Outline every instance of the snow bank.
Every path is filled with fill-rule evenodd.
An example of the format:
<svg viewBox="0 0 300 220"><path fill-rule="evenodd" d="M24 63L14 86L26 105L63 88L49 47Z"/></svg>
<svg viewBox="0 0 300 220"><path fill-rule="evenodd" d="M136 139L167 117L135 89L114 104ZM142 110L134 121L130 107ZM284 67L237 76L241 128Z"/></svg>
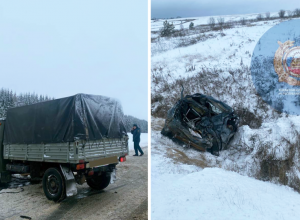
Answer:
<svg viewBox="0 0 300 220"><path fill-rule="evenodd" d="M177 144L168 138L161 135L159 130L163 120L152 117L152 124L155 128L151 134L152 151L151 156L151 216L153 220L166 219L201 219L205 220L216 219L224 220L228 219L232 220L237 219L297 219L300 214L300 194L296 192L290 187L280 185L269 182L265 182L243 175L247 175L247 169L242 169L247 163L251 164L253 161L251 154L245 154L245 150L239 150L235 149L222 151L219 157L210 154L197 151L191 148L184 147ZM238 166L234 164L239 164L239 173L226 170L226 166ZM242 133L241 138L253 129L245 129ZM278 126L285 121L280 121L276 122ZM283 135L290 133L287 128ZM261 127L268 127L267 123ZM274 130L278 129L273 124ZM203 168L198 165L203 164Z"/></svg>
<svg viewBox="0 0 300 220"><path fill-rule="evenodd" d="M274 158L276 159L283 160L287 158L285 153L288 146L286 142L284 141L285 139L294 144L298 139L297 131L300 131L300 116L291 116L287 117L283 117L273 122L267 122L263 123L259 129L252 129L247 126L243 126L239 128L239 131L231 143L230 146L240 145L246 148L253 148L253 154L255 154L260 146L264 146L269 148L267 150L274 152Z"/></svg>
<svg viewBox="0 0 300 220"><path fill-rule="evenodd" d="M240 175L236 173L217 168L206 168L199 172L188 173L184 175L165 174L163 178L152 178L152 220L161 219L208 219L223 220L227 219L231 220L250 219L290 219L298 219L300 215L300 195L289 188L284 186L279 186L268 182L264 182ZM152 173L159 167L152 166Z"/></svg>

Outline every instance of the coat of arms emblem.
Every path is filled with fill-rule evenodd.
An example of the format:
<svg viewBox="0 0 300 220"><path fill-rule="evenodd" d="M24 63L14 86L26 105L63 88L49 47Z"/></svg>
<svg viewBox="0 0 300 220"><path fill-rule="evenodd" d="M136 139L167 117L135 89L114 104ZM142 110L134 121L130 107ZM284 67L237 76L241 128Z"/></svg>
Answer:
<svg viewBox="0 0 300 220"><path fill-rule="evenodd" d="M283 43L279 41L278 40L279 47L276 52L274 58L274 68L277 74L278 74L278 78L279 82L284 82L290 85L295 86L300 86L300 80L297 79L298 78L300 79L300 47L298 46L294 47L294 41L289 40Z"/></svg>

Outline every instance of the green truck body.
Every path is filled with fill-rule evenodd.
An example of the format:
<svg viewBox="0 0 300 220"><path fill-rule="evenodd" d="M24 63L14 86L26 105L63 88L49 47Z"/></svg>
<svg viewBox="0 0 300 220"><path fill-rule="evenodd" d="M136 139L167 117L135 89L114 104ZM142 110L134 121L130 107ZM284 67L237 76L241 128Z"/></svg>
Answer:
<svg viewBox="0 0 300 220"><path fill-rule="evenodd" d="M19 174L30 175L32 181L42 181L45 195L49 200L58 201L62 200L67 196L72 196L77 194L76 184L82 184L86 182L91 187L98 190L103 189L108 186L115 174L116 165L120 162L125 162L129 152L128 143L128 137L124 128L122 120L123 112L118 102L106 97L80 94L74 96L33 105L15 108L10 111L6 120L0 120L0 183L8 183L11 179L11 174ZM49 120L49 114L53 119ZM48 141L41 140L41 137ZM56 127L61 129L55 130Z"/></svg>

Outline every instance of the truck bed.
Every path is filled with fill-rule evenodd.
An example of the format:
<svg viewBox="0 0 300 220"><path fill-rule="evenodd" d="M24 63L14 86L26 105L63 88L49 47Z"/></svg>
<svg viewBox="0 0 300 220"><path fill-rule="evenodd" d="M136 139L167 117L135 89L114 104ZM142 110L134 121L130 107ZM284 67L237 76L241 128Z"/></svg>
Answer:
<svg viewBox="0 0 300 220"><path fill-rule="evenodd" d="M69 163L79 163L79 160L84 160L88 162L104 158L116 156L118 157L128 155L128 137L124 137L122 138L104 138L100 140L90 141L78 140L80 141L62 143L40 144L4 144L4 159L18 160L27 161L46 162Z"/></svg>

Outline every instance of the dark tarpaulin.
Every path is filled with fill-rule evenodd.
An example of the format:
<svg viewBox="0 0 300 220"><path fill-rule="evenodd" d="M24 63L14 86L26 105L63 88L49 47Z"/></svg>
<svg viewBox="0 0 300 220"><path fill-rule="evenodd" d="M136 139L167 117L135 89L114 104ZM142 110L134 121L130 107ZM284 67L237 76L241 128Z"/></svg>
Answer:
<svg viewBox="0 0 300 220"><path fill-rule="evenodd" d="M92 140L98 140L104 137L111 138L121 138L126 132L123 122L123 112L120 103L114 99L102 96L82 94L78 94L73 96L34 104L20 107L8 109L5 127L4 138L4 144L30 144L66 142L73 141L77 139Z"/></svg>

